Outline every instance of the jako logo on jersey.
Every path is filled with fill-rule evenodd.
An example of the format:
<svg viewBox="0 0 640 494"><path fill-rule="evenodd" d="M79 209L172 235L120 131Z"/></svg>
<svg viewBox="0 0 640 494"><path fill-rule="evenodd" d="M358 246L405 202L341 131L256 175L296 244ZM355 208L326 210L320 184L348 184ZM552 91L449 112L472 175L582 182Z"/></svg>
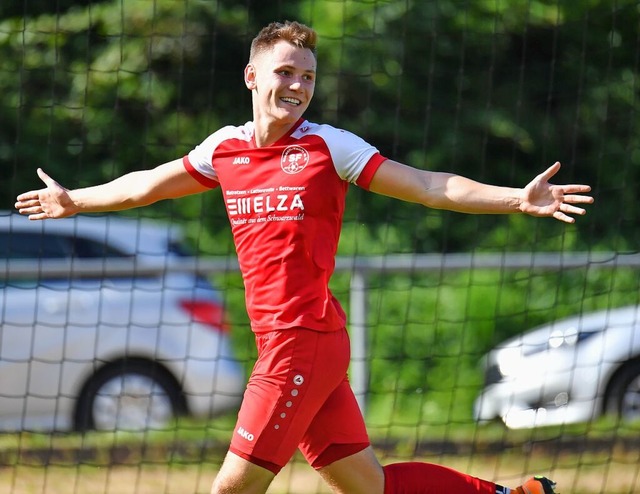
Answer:
<svg viewBox="0 0 640 494"><path fill-rule="evenodd" d="M281 159L281 167L284 172L288 174L295 174L300 172L309 164L309 154L307 150L300 146L294 145L292 146L288 146L283 152Z"/></svg>
<svg viewBox="0 0 640 494"><path fill-rule="evenodd" d="M246 156L239 156L234 158L232 163L233 165L237 165L250 164L250 158Z"/></svg>
<svg viewBox="0 0 640 494"><path fill-rule="evenodd" d="M236 432L242 437L251 442L252 441L254 440L254 435L245 430L244 428L240 427L239 427Z"/></svg>

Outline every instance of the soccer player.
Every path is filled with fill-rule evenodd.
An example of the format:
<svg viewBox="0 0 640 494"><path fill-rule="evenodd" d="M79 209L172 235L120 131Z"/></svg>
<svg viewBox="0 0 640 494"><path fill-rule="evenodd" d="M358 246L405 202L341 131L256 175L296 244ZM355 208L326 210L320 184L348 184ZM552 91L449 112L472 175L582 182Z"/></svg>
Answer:
<svg viewBox="0 0 640 494"><path fill-rule="evenodd" d="M247 309L258 348L258 358L248 382L227 456L212 486L212 493L263 493L298 447L335 493L354 494L428 493L551 494L555 485L545 478L535 477L513 490L438 465L415 462L381 466L371 447L362 416L347 378L350 352L345 313L327 286L333 270L348 185L352 183L370 191L430 207L470 213L522 213L574 223L573 215L583 215L586 210L575 205L592 203L587 185L553 185L548 182L561 168L556 162L522 189L486 185L454 174L423 171L386 158L364 140L344 130L307 121L302 117L313 97L316 78L316 32L297 21L269 24L253 40L243 79L252 96L253 120L242 125L220 128L185 156L152 169L133 172L101 185L68 191L40 169L36 171L46 187L18 195L15 208L32 219L61 218L79 213L121 210L221 188L245 284Z"/></svg>

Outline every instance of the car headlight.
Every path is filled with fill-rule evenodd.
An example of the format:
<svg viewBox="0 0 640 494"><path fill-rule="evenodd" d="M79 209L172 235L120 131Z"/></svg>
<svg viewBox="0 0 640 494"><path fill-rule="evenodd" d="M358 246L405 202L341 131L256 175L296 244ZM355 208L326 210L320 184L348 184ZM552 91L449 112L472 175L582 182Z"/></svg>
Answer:
<svg viewBox="0 0 640 494"><path fill-rule="evenodd" d="M598 331L581 331L574 327L570 327L563 330L554 330L551 334L548 341L548 349L555 349L563 347L573 347L586 340L598 333Z"/></svg>
<svg viewBox="0 0 640 494"><path fill-rule="evenodd" d="M522 361L523 357L534 355L545 351L571 347L575 347L601 331L581 331L574 327L570 327L565 329L558 329L553 331L549 336L548 340L539 344L529 344L523 343L519 346L509 347L501 349L496 359L497 369L499 373L502 377L508 377L514 375L523 366Z"/></svg>
<svg viewBox="0 0 640 494"><path fill-rule="evenodd" d="M506 348L501 351L498 357L497 362L499 371L502 376L506 377L514 374L521 365L521 360L523 355L521 347L513 347L511 348Z"/></svg>

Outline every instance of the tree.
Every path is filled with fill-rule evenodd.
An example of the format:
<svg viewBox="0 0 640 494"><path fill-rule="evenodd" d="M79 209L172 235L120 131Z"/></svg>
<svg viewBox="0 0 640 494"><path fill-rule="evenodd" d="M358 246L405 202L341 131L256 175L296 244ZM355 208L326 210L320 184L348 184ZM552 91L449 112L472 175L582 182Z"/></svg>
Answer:
<svg viewBox="0 0 640 494"><path fill-rule="evenodd" d="M315 26L320 35L318 88L308 118L330 122L364 136L388 156L422 167L459 172L479 180L520 186L557 158L565 165L559 180L589 182L604 199L589 211L589 219L571 227L516 218L466 217L394 203L354 189L347 217L365 223L374 237L392 228L399 241L392 247L412 251L452 251L494 247L496 239L521 249L534 242L536 248L556 248L567 231L576 231L571 244L578 248L600 242L607 248L626 248L637 244L635 194L639 171L638 102L638 11L633 0L574 2L523 0L508 2L363 2L345 0L339 9L334 3L299 0L279 7L276 19L297 19ZM246 8L232 1L190 2L129 0L125 2L62 1L13 3L0 9L0 117L4 123L0 136L0 188L5 208L10 208L16 193L37 185L34 169L41 165L67 186L88 185L180 156L222 124L244 122L250 118L250 98L241 81L250 40L258 28L274 18L274 6L259 2ZM209 226L225 225L221 204L209 195L150 210L199 219L203 209L217 213L204 215ZM530 235L533 228L543 229L539 235Z"/></svg>

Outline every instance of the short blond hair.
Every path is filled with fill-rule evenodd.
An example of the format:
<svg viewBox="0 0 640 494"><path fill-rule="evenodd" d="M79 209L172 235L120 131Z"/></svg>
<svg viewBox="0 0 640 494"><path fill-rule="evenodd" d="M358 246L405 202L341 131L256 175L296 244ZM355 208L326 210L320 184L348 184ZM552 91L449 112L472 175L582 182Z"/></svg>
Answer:
<svg viewBox="0 0 640 494"><path fill-rule="evenodd" d="M256 55L269 49L279 41L284 40L298 47L309 49L317 59L316 51L317 34L315 30L305 25L295 21L286 21L284 22L272 22L261 30L253 40L251 44L250 55L249 61L254 59Z"/></svg>

